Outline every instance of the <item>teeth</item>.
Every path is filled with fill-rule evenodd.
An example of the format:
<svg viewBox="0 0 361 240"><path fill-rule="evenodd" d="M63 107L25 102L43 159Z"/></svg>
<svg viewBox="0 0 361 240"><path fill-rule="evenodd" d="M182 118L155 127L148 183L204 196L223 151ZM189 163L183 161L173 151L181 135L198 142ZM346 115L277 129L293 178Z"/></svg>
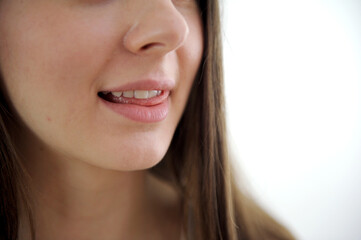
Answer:
<svg viewBox="0 0 361 240"><path fill-rule="evenodd" d="M133 91L124 91L123 94L124 97L129 98L133 98L133 94L134 96Z"/></svg>
<svg viewBox="0 0 361 240"><path fill-rule="evenodd" d="M148 97L150 98L160 95L157 93L161 91L153 90L152 91L148 91Z"/></svg>
<svg viewBox="0 0 361 240"><path fill-rule="evenodd" d="M112 92L112 96L113 95L117 97L120 97L122 94L122 92Z"/></svg>
<svg viewBox="0 0 361 240"><path fill-rule="evenodd" d="M149 94L148 95L148 91L140 90L135 90L134 93L134 97L137 99L147 99Z"/></svg>
<svg viewBox="0 0 361 240"><path fill-rule="evenodd" d="M137 99L147 99L155 97L160 95L163 92L160 90L148 90L150 91L144 90L133 90L135 91L130 90L132 91L116 92L111 92L111 94L117 97L121 97L122 96L125 98L133 98L133 97Z"/></svg>

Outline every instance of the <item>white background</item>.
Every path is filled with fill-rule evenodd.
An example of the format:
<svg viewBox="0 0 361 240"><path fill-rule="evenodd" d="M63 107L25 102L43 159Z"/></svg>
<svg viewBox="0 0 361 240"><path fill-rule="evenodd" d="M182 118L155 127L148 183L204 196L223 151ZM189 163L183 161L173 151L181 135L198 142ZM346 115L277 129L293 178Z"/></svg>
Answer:
<svg viewBox="0 0 361 240"><path fill-rule="evenodd" d="M257 200L270 212L289 227L298 239L317 240L361 240L361 0L329 0L225 0L223 17L225 26L224 35L226 96L230 137L235 155L242 171L239 175L239 180L249 188Z"/></svg>

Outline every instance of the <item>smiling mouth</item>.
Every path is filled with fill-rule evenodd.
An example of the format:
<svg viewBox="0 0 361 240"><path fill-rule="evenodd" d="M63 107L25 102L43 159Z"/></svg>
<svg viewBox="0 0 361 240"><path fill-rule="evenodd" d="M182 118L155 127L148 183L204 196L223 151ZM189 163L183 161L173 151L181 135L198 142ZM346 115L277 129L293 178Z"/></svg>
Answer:
<svg viewBox="0 0 361 240"><path fill-rule="evenodd" d="M106 91L98 92L98 96L104 100L111 103L122 104L130 104L144 106L152 106L160 104L166 100L170 94L170 91L166 90L128 90L126 91L116 92L112 92Z"/></svg>

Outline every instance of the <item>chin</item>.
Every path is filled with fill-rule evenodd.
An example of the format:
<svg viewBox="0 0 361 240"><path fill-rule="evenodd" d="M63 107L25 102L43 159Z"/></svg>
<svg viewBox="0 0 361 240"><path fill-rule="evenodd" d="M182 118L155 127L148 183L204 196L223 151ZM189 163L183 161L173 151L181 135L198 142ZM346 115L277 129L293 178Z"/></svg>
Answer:
<svg viewBox="0 0 361 240"><path fill-rule="evenodd" d="M110 164L109 162L110 165L104 167L110 170L123 171L130 171L145 170L153 167L159 163L163 158L165 154L165 152L160 152L158 153L152 153L145 155L141 155L137 154L135 155L131 154L115 158Z"/></svg>
<svg viewBox="0 0 361 240"><path fill-rule="evenodd" d="M143 170L151 168L158 164L162 160L168 149L171 139L162 141L158 139L157 141L149 141L137 142L136 144L132 144L132 142L128 142L120 144L114 147L116 149L103 149L102 153L93 154L91 164L101 168L112 170L121 171L130 171ZM83 160L89 163L89 157L88 160ZM94 156L98 156L95 159Z"/></svg>
<svg viewBox="0 0 361 240"><path fill-rule="evenodd" d="M164 157L169 147L172 140L175 128L175 124L169 124L169 123L161 128L149 130L149 129L143 132L135 132L127 136L127 141L124 141L124 139L115 146L113 146L114 150L109 152L112 156L115 161L113 163L116 170L125 171L143 170L151 168L158 164Z"/></svg>

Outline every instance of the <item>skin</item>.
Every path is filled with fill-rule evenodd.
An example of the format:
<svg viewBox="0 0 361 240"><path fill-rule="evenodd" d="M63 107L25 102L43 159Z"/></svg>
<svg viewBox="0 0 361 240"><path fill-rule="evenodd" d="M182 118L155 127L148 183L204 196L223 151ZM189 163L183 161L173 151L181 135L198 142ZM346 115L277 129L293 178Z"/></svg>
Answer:
<svg viewBox="0 0 361 240"><path fill-rule="evenodd" d="M0 5L0 67L4 89L21 123L16 139L25 165L33 179L36 228L40 239L178 239L180 228L179 200L171 188L148 174L146 170L161 161L168 148L175 129L184 110L189 93L201 60L203 49L203 39L200 15L195 0L34 0L30 1L16 0L1 0ZM114 113L102 105L97 93L101 91L146 78L168 78L175 86L169 98L169 113L165 120L154 123L144 123L136 122ZM28 239L26 224L20 230L20 239Z"/></svg>

